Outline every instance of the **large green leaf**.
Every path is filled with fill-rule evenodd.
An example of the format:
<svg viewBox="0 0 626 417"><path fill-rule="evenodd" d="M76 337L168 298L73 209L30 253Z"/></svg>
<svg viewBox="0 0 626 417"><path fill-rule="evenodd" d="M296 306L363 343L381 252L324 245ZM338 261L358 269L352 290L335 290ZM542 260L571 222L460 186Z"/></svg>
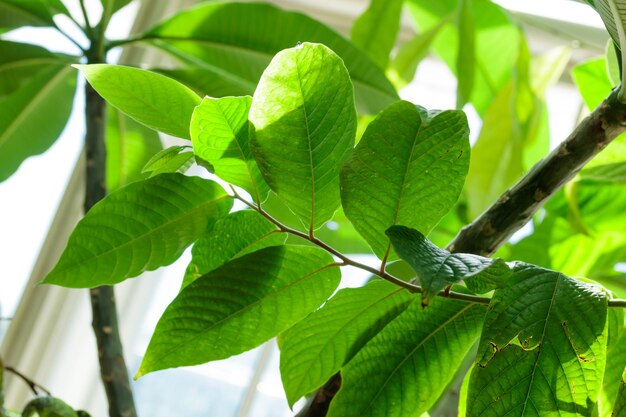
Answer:
<svg viewBox="0 0 626 417"><path fill-rule="evenodd" d="M97 64L90 65L76 65L96 91L112 105L135 120L153 129L181 138L190 139L189 126L194 107L201 103L200 98L190 89L174 80L159 74L135 68L117 65Z"/></svg>
<svg viewBox="0 0 626 417"><path fill-rule="evenodd" d="M401 224L418 229L427 235L437 223L454 204L459 197L469 165L469 130L464 113L457 111L429 112L406 101L400 101L388 107L370 124L356 148L346 161L341 173L341 197L345 214L381 259L386 259L391 246L385 232L392 225Z"/></svg>
<svg viewBox="0 0 626 417"><path fill-rule="evenodd" d="M484 115L493 99L509 80L513 71L518 54L521 33L503 8L489 0L472 0L465 14L473 17L473 27L475 35L474 50L474 82L470 100L480 115ZM409 11L423 34L446 21L445 27L440 30L433 44L434 50L456 76L460 53L464 54L459 45L460 34L466 27L458 26L456 18L458 14L460 1L467 0L408 0Z"/></svg>
<svg viewBox="0 0 626 417"><path fill-rule="evenodd" d="M519 265L510 281L510 286L495 291L486 317L476 364L472 372L468 394L467 416L545 416L562 415L593 416L605 368L607 339L607 294L591 285L574 280L558 272L530 265Z"/></svg>
<svg viewBox="0 0 626 417"><path fill-rule="evenodd" d="M617 396L616 402L615 403L613 412L612 417L626 417L626 368L623 373Z"/></svg>
<svg viewBox="0 0 626 417"><path fill-rule="evenodd" d="M355 22L351 32L351 38L354 44L367 52L371 59L378 64L380 68L386 68L390 53L395 44L400 25L400 19L402 10L403 0L370 0L369 6L366 10Z"/></svg>
<svg viewBox="0 0 626 417"><path fill-rule="evenodd" d="M69 238L68 244L59 261L43 282L70 287L92 287L120 282L127 278L134 277L148 270L153 270L172 263L181 255L185 248L201 236L209 224L228 213L233 201L218 184L212 181L175 174L163 174L146 180L133 183L114 192L95 205L79 223Z"/></svg>
<svg viewBox="0 0 626 417"><path fill-rule="evenodd" d="M430 308L423 309L418 298L408 308L365 345L342 370L342 385L329 410L328 417L400 417L419 416L434 404L453 378L465 355L478 337L486 309L483 305L441 298L432 301Z"/></svg>
<svg viewBox="0 0 626 417"><path fill-rule="evenodd" d="M158 323L138 372L137 377L153 371L174 367L193 365L229 357L254 348L292 326L318 307L333 293L340 281L340 271L330 255L321 249L301 246L276 246L263 249L234 260L198 279L183 289L165 311Z"/></svg>
<svg viewBox="0 0 626 417"><path fill-rule="evenodd" d="M191 137L196 157L208 162L216 175L222 179L246 190L259 205L265 199L268 191L267 185L263 179L249 146L249 127L248 116L252 101L250 96L246 97L228 97L217 99L206 97L194 111L191 122Z"/></svg>
<svg viewBox="0 0 626 417"><path fill-rule="evenodd" d="M227 216L217 220L194 244L192 251L192 259L186 270L183 282L183 288L200 277L228 262L230 260L269 246L276 246L284 244L287 237L285 233L281 233L275 226L259 213L251 210L244 210L232 213Z"/></svg>
<svg viewBox="0 0 626 417"><path fill-rule="evenodd" d="M624 311L621 309L609 308L608 324L609 330L607 349L607 361L600 394L598 402L598 413L599 417L612 417L612 412L614 408L616 398L621 385L624 369L626 369L626 330L624 327Z"/></svg>
<svg viewBox="0 0 626 417"><path fill-rule="evenodd" d="M422 302L425 307L438 293L446 287L464 280L472 292L485 293L502 286L510 275L510 269L502 259L493 259L471 254L451 253L437 247L418 231L404 226L393 226L386 231L398 255L414 269L422 286Z"/></svg>
<svg viewBox="0 0 626 417"><path fill-rule="evenodd" d="M340 204L339 187L339 172L342 164L354 146L357 122L353 90L349 75L341 59L324 45L306 43L281 52L274 58L264 74L255 93L250 111L250 120L254 126L251 148L261 171L269 187L277 194L311 231L319 227L333 216Z"/></svg>
<svg viewBox="0 0 626 417"><path fill-rule="evenodd" d="M197 80L207 89L201 92L211 96L236 95L250 95L273 56L280 51L302 42L315 42L324 44L334 51L343 59L355 85L358 103L366 111L374 113L397 99L397 93L381 71L363 52L339 35L322 24L300 13L284 11L271 5L259 3L238 3L208 2L185 12L180 13L150 30L144 36L145 40L179 58L182 62L202 70L202 77Z"/></svg>
<svg viewBox="0 0 626 417"><path fill-rule="evenodd" d="M147 174L142 174L142 169L153 156L162 150L162 145L157 132L138 123L126 116L117 109L110 107L107 111L106 150L107 157L106 162L107 190L110 192L126 184L145 178Z"/></svg>
<svg viewBox="0 0 626 417"><path fill-rule="evenodd" d="M363 287L343 289L339 292L321 308L280 336L279 345L281 352L280 360L281 376L290 407L301 397L313 391L323 384L345 364L373 337L385 326L406 308L414 298L409 292L393 284L379 280L373 280Z"/></svg>
<svg viewBox="0 0 626 417"><path fill-rule="evenodd" d="M68 14L67 10L60 0L0 0L0 32L3 30L17 28L23 26L54 26L53 16L59 13Z"/></svg>
<svg viewBox="0 0 626 417"><path fill-rule="evenodd" d="M62 132L71 113L76 83L76 76L66 62L57 61L57 63L41 64L41 69L17 89L5 96L0 98L0 181L4 180L14 173L24 159L30 156L40 154L49 148Z"/></svg>

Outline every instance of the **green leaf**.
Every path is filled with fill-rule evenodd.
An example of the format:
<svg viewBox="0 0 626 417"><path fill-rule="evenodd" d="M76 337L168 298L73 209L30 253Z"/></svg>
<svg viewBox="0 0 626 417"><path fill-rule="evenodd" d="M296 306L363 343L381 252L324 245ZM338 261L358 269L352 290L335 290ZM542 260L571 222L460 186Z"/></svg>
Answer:
<svg viewBox="0 0 626 417"><path fill-rule="evenodd" d="M75 65L83 74L96 91L112 105L138 122L161 132L182 138L189 139L189 125L194 108L201 102L200 98L190 89L174 80L159 74L135 68L116 65L95 64L91 65Z"/></svg>
<svg viewBox="0 0 626 417"><path fill-rule="evenodd" d="M379 67L384 69L387 65L390 53L395 44L400 25L400 19L402 10L403 0L370 0L369 6L364 13L359 16L355 22L351 32L351 38L354 44L366 52L369 56Z"/></svg>
<svg viewBox="0 0 626 417"><path fill-rule="evenodd" d="M605 292L591 285L574 280L558 272L523 264L516 268L508 286L495 291L485 321L475 367L472 372L468 394L467 417L512 415L523 416L545 416L559 414L586 416L593 415L605 367L607 339L607 297Z"/></svg>
<svg viewBox="0 0 626 417"><path fill-rule="evenodd" d="M25 407L22 413L22 417L30 417L35 415L41 417L77 417L77 413L68 405L60 399L52 397L37 397L30 401Z"/></svg>
<svg viewBox="0 0 626 417"><path fill-rule="evenodd" d="M276 246L263 249L234 260L198 279L183 289L165 311L158 323L138 372L137 377L156 370L193 365L226 358L254 348L292 326L318 307L333 293L340 281L340 271L330 255L321 249L301 246Z"/></svg>
<svg viewBox="0 0 626 417"><path fill-rule="evenodd" d="M421 300L417 299L401 314L365 345L342 370L342 385L328 412L328 417L393 417L418 416L431 408L453 378L465 355L478 337L485 312L485 306L438 297L427 310L421 307Z"/></svg>
<svg viewBox="0 0 626 417"><path fill-rule="evenodd" d="M596 108L610 93L612 89L612 84L608 77L606 70L606 60L603 58L589 60L574 67L571 72L573 80L578 88L587 107L590 111Z"/></svg>
<svg viewBox="0 0 626 417"><path fill-rule="evenodd" d="M458 199L469 164L469 130L464 113L457 111L429 112L406 101L400 101L388 107L369 125L360 142L345 163L341 173L341 198L346 215L369 244L379 258L386 259L391 246L385 232L391 225L400 224L415 228L427 235Z"/></svg>
<svg viewBox="0 0 626 417"><path fill-rule="evenodd" d="M165 173L185 173L190 166L195 162L194 155L189 146L173 146L162 150L153 156L144 166L142 170L143 173L150 173L150 177Z"/></svg>
<svg viewBox="0 0 626 417"><path fill-rule="evenodd" d="M492 259L470 254L451 253L435 246L418 231L404 226L392 226L387 233L398 255L414 269L422 286L422 302L425 307L445 287L465 280L470 290L480 293L484 293L504 285L510 274L510 269L502 259Z"/></svg>
<svg viewBox="0 0 626 417"><path fill-rule="evenodd" d="M192 251L192 259L186 270L183 282L183 288L198 278L221 266L231 260L269 246L278 246L284 244L287 237L285 233L281 233L276 227L260 214L251 210L244 210L232 213L225 217L218 219L194 244Z"/></svg>
<svg viewBox="0 0 626 417"><path fill-rule="evenodd" d="M217 99L206 97L194 111L191 122L191 137L196 157L208 162L218 177L247 191L258 204L264 201L269 190L250 151L249 142L249 127L248 116L252 102L251 96L245 97L228 97Z"/></svg>
<svg viewBox="0 0 626 417"><path fill-rule="evenodd" d="M618 56L619 50L615 44L612 40L609 40L605 48L606 68L606 72L612 85L615 86L619 85L621 81L620 64L619 60L622 58Z"/></svg>
<svg viewBox="0 0 626 417"><path fill-rule="evenodd" d="M626 369L626 332L624 328L624 313L622 309L610 308L608 312L608 328L607 361L602 384L602 388L598 401L599 411L598 415L601 417L611 417L617 395L620 388L624 369Z"/></svg>
<svg viewBox="0 0 626 417"><path fill-rule="evenodd" d="M582 170L581 173L581 178L601 181L605 181L626 184L626 162L618 162L608 164L591 166Z"/></svg>
<svg viewBox="0 0 626 417"><path fill-rule="evenodd" d="M14 173L22 162L29 156L40 154L49 148L63 131L72 109L74 95L76 84L76 76L66 62L57 63L42 64L40 71L17 89L0 99L0 181L4 180Z"/></svg>
<svg viewBox="0 0 626 417"><path fill-rule="evenodd" d="M356 354L365 344L405 309L414 298L409 292L393 284L379 280L374 280L360 288L350 288L341 290L321 308L297 324L279 337L281 375L290 407L301 397L313 391L322 385Z"/></svg>
<svg viewBox="0 0 626 417"><path fill-rule="evenodd" d="M143 272L173 263L191 243L201 236L209 224L228 213L233 201L219 185L212 181L175 174L163 174L143 181L133 183L110 194L93 207L79 223L69 238L68 244L55 268L48 274L43 283L53 284L76 288L115 284L128 278L137 276Z"/></svg>
<svg viewBox="0 0 626 417"><path fill-rule="evenodd" d="M333 216L340 204L339 187L339 172L342 164L354 146L356 130L356 114L352 84L348 73L340 58L324 45L305 43L277 54L265 72L254 95L249 117L255 129L251 144L253 153L267 184L288 206L310 231L318 228Z"/></svg>
<svg viewBox="0 0 626 417"><path fill-rule="evenodd" d="M476 39L476 34L472 4L472 0L458 0L458 16L457 20L458 24L459 47L456 62L456 72L458 81L457 90L456 108L461 109L470 100L474 84L476 65L475 47Z"/></svg>
<svg viewBox="0 0 626 417"><path fill-rule="evenodd" d="M110 192L122 186L147 177L142 173L142 169L151 158L162 150L162 145L158 135L154 130L145 127L126 116L115 108L111 107L107 111L106 146L106 170L107 190Z"/></svg>
<svg viewBox="0 0 626 417"><path fill-rule="evenodd" d="M125 6L133 0L100 0L103 8L101 23L106 27L112 15Z"/></svg>
<svg viewBox="0 0 626 417"><path fill-rule="evenodd" d="M622 377L613 412L612 417L626 417L626 368L622 376Z"/></svg>
<svg viewBox="0 0 626 417"><path fill-rule="evenodd" d="M58 0L0 0L0 31L14 29L23 26L54 26L53 16L58 13L69 14L64 5Z"/></svg>
<svg viewBox="0 0 626 417"><path fill-rule="evenodd" d="M189 66L199 68L203 71L196 73L198 83L209 90L201 90L203 95L215 96L234 95L251 95L263 72L274 55L282 50L303 42L315 42L325 44L343 59L354 83L359 106L367 112L374 113L398 99L397 93L382 71L368 58L366 54L326 26L300 13L284 11L268 4L248 3L207 2L190 10L180 13L150 30L144 36L146 41L171 54Z"/></svg>

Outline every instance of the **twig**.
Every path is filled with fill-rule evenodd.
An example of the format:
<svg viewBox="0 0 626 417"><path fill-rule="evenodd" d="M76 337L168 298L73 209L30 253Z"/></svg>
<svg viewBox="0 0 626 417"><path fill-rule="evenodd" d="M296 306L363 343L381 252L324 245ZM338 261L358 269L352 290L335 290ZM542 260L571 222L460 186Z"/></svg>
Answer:
<svg viewBox="0 0 626 417"><path fill-rule="evenodd" d="M13 374L23 381L23 382L27 384L34 395L40 395L41 392L45 393L47 396L51 396L51 392L39 384L23 374L14 368L10 366L5 365L4 370Z"/></svg>

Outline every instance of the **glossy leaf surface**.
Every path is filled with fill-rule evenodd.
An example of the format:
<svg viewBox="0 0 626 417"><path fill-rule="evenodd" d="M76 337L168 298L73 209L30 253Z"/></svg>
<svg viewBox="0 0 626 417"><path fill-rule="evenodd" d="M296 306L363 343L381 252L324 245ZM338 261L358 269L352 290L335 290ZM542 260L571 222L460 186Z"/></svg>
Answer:
<svg viewBox="0 0 626 417"><path fill-rule="evenodd" d="M460 365L465 355L479 335L486 308L482 305L441 298L434 299L428 309L423 309L419 297L408 308L365 345L342 370L342 387L329 408L329 417L391 417L418 416L432 407L454 376L455 371Z"/></svg>
<svg viewBox="0 0 626 417"><path fill-rule="evenodd" d="M135 68L115 65L99 64L76 66L83 74L96 91L112 105L130 117L151 128L173 136L189 139L189 125L194 108L201 102L200 98L189 88L172 79L156 73Z"/></svg>
<svg viewBox="0 0 626 417"><path fill-rule="evenodd" d="M172 263L181 255L185 248L202 235L207 226L219 218L226 215L231 208L232 200L219 185L212 181L175 174L164 174L149 179L131 184L112 193L93 207L79 223L70 237L67 246L55 268L47 276L43 282L69 287L93 287L118 283L127 278L134 277L147 270L153 270Z"/></svg>
<svg viewBox="0 0 626 417"><path fill-rule="evenodd" d="M276 227L260 214L251 210L241 210L219 219L195 242L192 251L192 259L186 271L183 283L183 287L200 277L217 268L231 260L269 246L278 246L284 244L287 237L285 233L280 233Z"/></svg>
<svg viewBox="0 0 626 417"><path fill-rule="evenodd" d="M278 53L263 75L255 92L250 113L250 120L255 129L251 144L251 148L265 180L270 187L300 219L309 230L318 228L332 217L340 204L339 189L339 172L342 164L353 147L356 133L356 114L353 91L348 72L339 57L323 45L306 43Z"/></svg>
<svg viewBox="0 0 626 417"><path fill-rule="evenodd" d="M194 365L214 360L223 359L256 347L290 327L321 305L339 285L340 273L331 256L320 249L296 246L280 246L266 248L234 260L198 279L183 289L165 311L156 328L138 372L138 376L154 371L173 367Z"/></svg>
<svg viewBox="0 0 626 417"><path fill-rule="evenodd" d="M356 354L361 348L385 326L406 308L414 298L409 292L393 284L379 280L374 280L360 288L350 288L341 290L322 307L279 337L281 375L290 407L300 398L313 391L322 385Z"/></svg>
<svg viewBox="0 0 626 417"><path fill-rule="evenodd" d="M472 372L468 393L467 416L550 416L559 412L582 416L592 416L602 382L606 357L607 335L607 295L596 287L572 279L560 273L529 265L520 265L514 272L510 285L495 292L486 317L476 364Z"/></svg>
<svg viewBox="0 0 626 417"><path fill-rule="evenodd" d="M390 244L385 232L391 225L402 224L419 230L425 234L429 233L446 212L452 207L459 197L469 165L469 128L464 114L459 111L429 112L406 101L400 101L388 107L369 125L360 142L345 163L341 173L341 194L343 209L354 226L370 245L381 260L387 257Z"/></svg>

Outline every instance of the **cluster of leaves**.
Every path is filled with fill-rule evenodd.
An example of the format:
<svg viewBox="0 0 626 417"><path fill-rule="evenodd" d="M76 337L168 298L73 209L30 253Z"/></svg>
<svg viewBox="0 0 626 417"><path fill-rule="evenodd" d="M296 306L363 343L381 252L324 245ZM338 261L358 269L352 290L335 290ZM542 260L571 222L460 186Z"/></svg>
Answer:
<svg viewBox="0 0 626 417"><path fill-rule="evenodd" d="M597 285L564 274L592 277L620 293L614 266L625 258L626 238L613 214L622 209L623 165L617 143L550 204L535 222L535 232L519 243L502 248L500 256L522 263L447 252L425 238L425 234L441 246L459 227L482 211L547 151L549 140L544 92L561 74L570 54L565 48L532 59L521 31L501 8L487 0L406 1L421 32L389 59L404 2L374 0L354 25L351 43L311 18L263 4L208 3L177 15L134 38L107 43L106 48L132 43L153 46L175 57L179 67L149 71L110 65L78 66L90 83L110 104L107 139L110 155L133 154L135 159L109 158L109 189L118 189L94 207L77 226L61 259L44 282L76 288L113 284L172 263L193 243L192 257L179 292L159 321L138 374L227 358L278 336L283 384L291 405L341 371L342 385L328 412L332 416L411 416L432 410L477 342L477 358L465 379L460 414L469 416L534 415L625 415L622 371L626 363L623 314L607 308L609 293ZM11 174L25 157L42 151L56 138L69 113L75 80L67 65L81 59L1 40L0 73L3 112L7 129L0 129L0 180ZM470 159L467 119L461 110L431 111L399 99L383 68L397 87L407 83L430 49L458 76L457 108L470 102L482 119L482 128ZM592 85L605 81L595 62L576 71L583 95L592 106L599 100ZM357 266L375 275L364 287L338 290L342 265ZM0 6L15 8L44 25L53 26L52 16L65 8L46 8L46 16L28 2L1 0ZM340 249L357 247L380 258L380 268L360 265L330 245ZM67 100L51 118L57 129L27 121L49 110L61 87ZM169 148L155 154L160 145L154 130L192 141L190 145ZM195 162L224 182L182 175ZM415 272L402 278L391 273L400 257ZM105 2L101 29L114 11L128 2ZM378 115L359 125L358 111ZM0 29L25 24L0 18ZM247 210L232 211L234 200L245 203ZM26 134L34 139L30 148L18 140ZM342 226L333 234L326 225L332 220ZM573 248L586 255L571 257ZM494 291L490 299L476 296Z"/></svg>

